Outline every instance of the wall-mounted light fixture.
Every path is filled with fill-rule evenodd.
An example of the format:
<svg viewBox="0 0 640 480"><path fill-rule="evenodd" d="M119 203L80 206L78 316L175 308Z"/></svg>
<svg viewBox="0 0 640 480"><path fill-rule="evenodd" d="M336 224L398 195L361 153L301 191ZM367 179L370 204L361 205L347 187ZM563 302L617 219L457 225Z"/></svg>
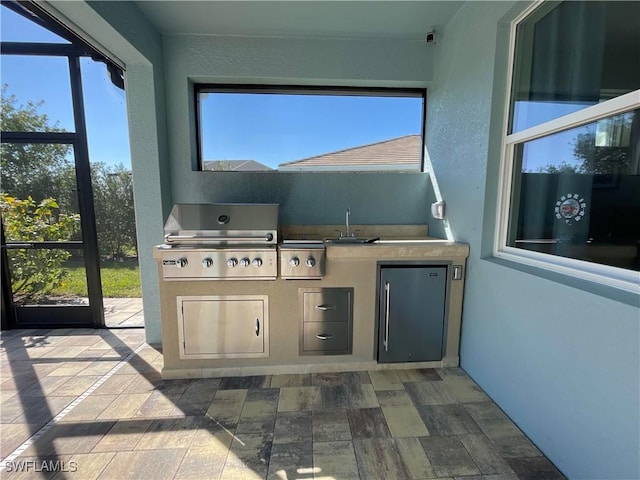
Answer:
<svg viewBox="0 0 640 480"><path fill-rule="evenodd" d="M441 201L438 201L431 204L431 213L432 217L436 219L443 220L445 216L445 203L442 199Z"/></svg>

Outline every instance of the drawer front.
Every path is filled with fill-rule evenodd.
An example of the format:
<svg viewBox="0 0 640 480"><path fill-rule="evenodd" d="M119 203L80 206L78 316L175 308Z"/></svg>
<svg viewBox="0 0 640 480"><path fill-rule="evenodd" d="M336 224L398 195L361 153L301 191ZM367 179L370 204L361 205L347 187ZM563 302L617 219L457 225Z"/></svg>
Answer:
<svg viewBox="0 0 640 480"><path fill-rule="evenodd" d="M303 293L303 322L348 322L351 314L351 289L332 289L326 288L321 291Z"/></svg>
<svg viewBox="0 0 640 480"><path fill-rule="evenodd" d="M324 352L329 352L333 353L342 352L347 353L349 350L349 331L348 324L344 322L306 322L303 327L303 351L306 353L312 353L321 354Z"/></svg>

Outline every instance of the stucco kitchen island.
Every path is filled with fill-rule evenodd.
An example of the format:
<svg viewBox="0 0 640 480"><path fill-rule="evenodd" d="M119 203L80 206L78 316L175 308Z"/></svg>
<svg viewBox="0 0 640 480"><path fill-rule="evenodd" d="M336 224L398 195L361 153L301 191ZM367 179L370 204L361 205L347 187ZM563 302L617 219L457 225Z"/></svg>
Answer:
<svg viewBox="0 0 640 480"><path fill-rule="evenodd" d="M164 359L163 378L184 378L340 371L345 370L374 370L378 369L455 366L459 365L459 344L465 265L469 250L467 245L426 237L406 237L402 238L382 237L381 241L371 244L326 244L325 275L321 280L285 280L279 277L275 280L198 280L168 281L162 278L162 246L154 247L154 257L158 264L162 319L162 348ZM417 265L445 267L447 272L441 359L423 362L378 363L378 313L380 289L378 277L380 264L389 265ZM255 325L255 334L259 341L257 353L245 353L218 355L202 355L200 350L194 354L185 343L185 331L189 329L182 320L185 301L204 299L232 299L237 297L247 298L262 306L264 315ZM301 354L303 321L302 299L305 292L315 292L323 289L337 289L350 291L351 311L350 354ZM254 328L252 319L248 324L239 328ZM213 331L206 328L201 336Z"/></svg>

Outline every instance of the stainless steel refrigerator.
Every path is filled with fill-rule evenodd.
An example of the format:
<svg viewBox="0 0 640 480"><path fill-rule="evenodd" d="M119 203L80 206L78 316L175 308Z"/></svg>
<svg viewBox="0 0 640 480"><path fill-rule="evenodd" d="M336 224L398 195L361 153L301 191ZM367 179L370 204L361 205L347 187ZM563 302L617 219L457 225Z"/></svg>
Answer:
<svg viewBox="0 0 640 480"><path fill-rule="evenodd" d="M379 269L378 342L378 361L382 363L432 361L442 360L447 278L447 266L402 265L381 265Z"/></svg>

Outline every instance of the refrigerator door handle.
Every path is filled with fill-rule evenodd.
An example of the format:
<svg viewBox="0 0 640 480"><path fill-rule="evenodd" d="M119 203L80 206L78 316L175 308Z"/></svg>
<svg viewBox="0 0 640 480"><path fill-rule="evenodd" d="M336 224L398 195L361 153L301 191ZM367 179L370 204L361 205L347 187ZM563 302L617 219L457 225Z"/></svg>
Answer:
<svg viewBox="0 0 640 480"><path fill-rule="evenodd" d="M385 351L388 351L389 343L389 337L390 303L390 283L386 281L385 286L385 333L383 341L383 344Z"/></svg>

